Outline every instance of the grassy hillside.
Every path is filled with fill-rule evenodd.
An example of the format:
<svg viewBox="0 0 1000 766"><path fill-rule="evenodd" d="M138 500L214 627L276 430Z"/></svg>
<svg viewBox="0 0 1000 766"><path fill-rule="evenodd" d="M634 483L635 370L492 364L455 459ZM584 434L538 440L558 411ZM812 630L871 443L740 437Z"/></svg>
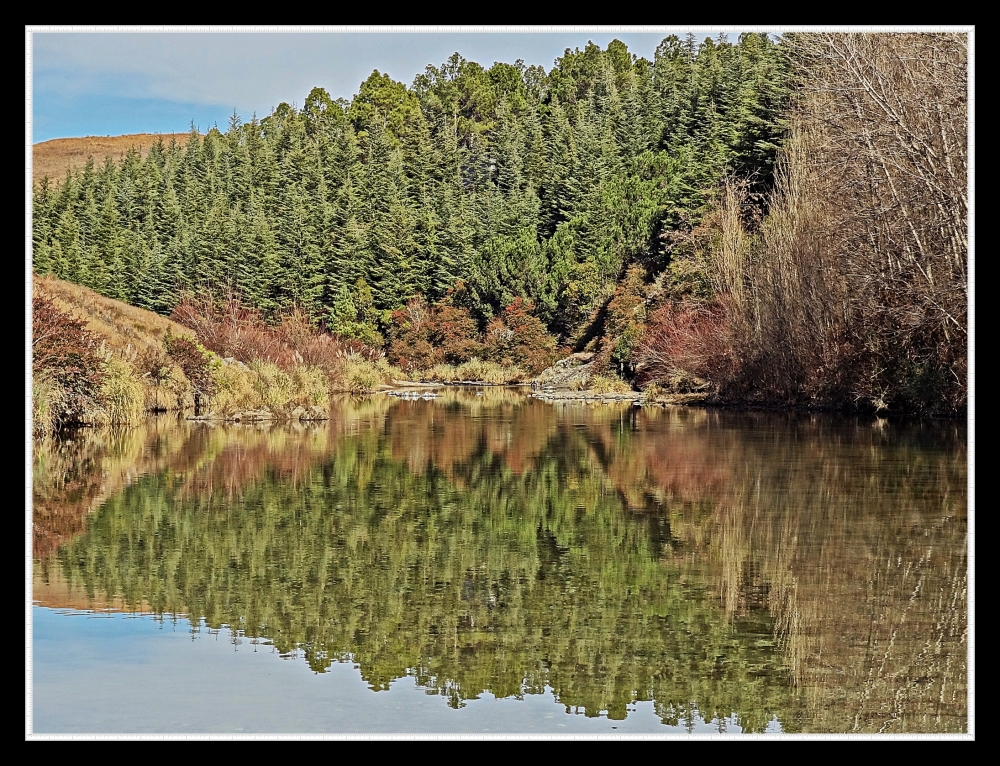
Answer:
<svg viewBox="0 0 1000 766"><path fill-rule="evenodd" d="M183 323L98 294L91 289L50 277L34 277L33 336L33 419L37 437L70 425L135 424L149 411L192 411L199 417L230 420L309 420L326 418L330 391L368 392L402 375L402 371L389 366L382 354L315 329L299 314L288 315L276 323L266 324L257 313L224 305L183 303L173 315Z"/></svg>
<svg viewBox="0 0 1000 766"><path fill-rule="evenodd" d="M167 134L142 133L117 136L91 136L76 138L60 138L38 143L33 146L33 183L37 183L46 176L53 180L62 180L68 169L82 169L91 155L97 163L103 162L104 158L109 156L117 162L123 158L130 148L135 148L144 159L157 139L162 139L166 146L172 139L182 143L187 140L187 133Z"/></svg>
<svg viewBox="0 0 1000 766"><path fill-rule="evenodd" d="M34 291L51 299L57 308L85 322L89 330L98 334L109 349L114 349L128 353L144 351L148 348L161 348L168 331L174 335L191 335L191 331L182 325L158 314L101 295L86 287L50 277L34 277Z"/></svg>
<svg viewBox="0 0 1000 766"><path fill-rule="evenodd" d="M134 423L150 410L184 410L193 406L193 388L179 363L166 352L170 337L194 336L189 329L160 315L102 296L87 288L52 278L35 277L33 281L33 417L36 434L42 435L66 424Z"/></svg>

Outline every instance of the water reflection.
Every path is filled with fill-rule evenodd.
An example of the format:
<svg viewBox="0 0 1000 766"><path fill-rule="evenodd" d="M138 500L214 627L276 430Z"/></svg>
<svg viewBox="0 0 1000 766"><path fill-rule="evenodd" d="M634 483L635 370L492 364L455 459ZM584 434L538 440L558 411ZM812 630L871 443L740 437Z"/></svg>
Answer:
<svg viewBox="0 0 1000 766"><path fill-rule="evenodd" d="M953 424L889 424L841 418L544 404L511 389L450 390L434 401L343 400L327 425L304 427L215 426L160 420L121 434L88 431L71 440L35 445L35 600L41 605L151 611L267 639L284 653L299 652L316 672L350 658L374 690L408 674L456 707L485 692L503 698L550 692L568 709L622 720L637 702L649 702L664 723L735 719L744 731L763 731L775 717L785 731L964 731L966 723L966 465L964 430Z"/></svg>

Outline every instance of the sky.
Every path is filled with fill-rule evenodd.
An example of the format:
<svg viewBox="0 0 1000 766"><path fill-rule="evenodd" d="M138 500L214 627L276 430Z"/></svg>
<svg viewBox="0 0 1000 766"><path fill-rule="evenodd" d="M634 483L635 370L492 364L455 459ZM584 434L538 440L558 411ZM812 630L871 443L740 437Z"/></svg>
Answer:
<svg viewBox="0 0 1000 766"><path fill-rule="evenodd" d="M699 38L726 32L734 42L741 31L771 31L761 28L585 27L543 31L352 31L348 32L240 31L30 31L29 75L31 143L59 137L184 132L193 124L203 132L216 123L224 130L234 110L243 119L265 116L282 101L300 105L314 86L324 87L333 97L352 98L362 81L375 69L409 85L427 64L441 65L454 51L489 68L495 61L543 65L548 71L567 48L583 48L589 40L603 47L618 37L633 53L651 60L657 45L668 34L696 33Z"/></svg>

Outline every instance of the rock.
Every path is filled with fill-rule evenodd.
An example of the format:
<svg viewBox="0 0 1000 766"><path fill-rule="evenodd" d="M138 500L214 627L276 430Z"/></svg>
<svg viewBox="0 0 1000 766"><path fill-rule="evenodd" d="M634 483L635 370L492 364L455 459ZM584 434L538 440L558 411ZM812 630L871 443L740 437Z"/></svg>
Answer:
<svg viewBox="0 0 1000 766"><path fill-rule="evenodd" d="M308 408L307 415L301 419L314 421L323 420L329 420L329 415L328 411L321 407L316 405L314 405Z"/></svg>
<svg viewBox="0 0 1000 766"><path fill-rule="evenodd" d="M273 420L275 416L271 411L264 409L266 410L248 411L241 413L243 423L244 422L257 422Z"/></svg>

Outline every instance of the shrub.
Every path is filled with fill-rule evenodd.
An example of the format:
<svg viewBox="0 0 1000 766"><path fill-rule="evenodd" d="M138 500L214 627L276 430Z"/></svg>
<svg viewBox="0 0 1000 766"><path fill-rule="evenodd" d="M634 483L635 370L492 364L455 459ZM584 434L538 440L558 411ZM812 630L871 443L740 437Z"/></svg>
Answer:
<svg viewBox="0 0 1000 766"><path fill-rule="evenodd" d="M85 422L100 408L99 397L104 377L103 362L99 353L100 338L86 328L86 324L67 313L60 310L46 297L37 293L33 296L32 343L32 376L39 379L38 395L45 397L45 401L32 409L44 414L45 422L55 429L66 424Z"/></svg>
<svg viewBox="0 0 1000 766"><path fill-rule="evenodd" d="M350 353L345 356L337 386L341 390L356 393L369 393L373 391L379 386L390 382L394 379L403 377L402 371L390 365L387 360L383 357L373 359L366 355L355 353Z"/></svg>
<svg viewBox="0 0 1000 766"><path fill-rule="evenodd" d="M414 370L430 367L441 361L442 355L431 343L433 309L429 307L423 296L417 295L410 299L406 307L393 312L389 332L388 360L401 368L409 374Z"/></svg>
<svg viewBox="0 0 1000 766"><path fill-rule="evenodd" d="M484 344L484 353L487 359L498 363L506 367L520 367L527 370L530 374L536 374L552 364L559 356L555 338L547 332L543 323L536 317L532 315L533 305L518 296L504 311L502 316L491 320L487 327Z"/></svg>
<svg viewBox="0 0 1000 766"><path fill-rule="evenodd" d="M633 266L628 269L625 277L618 286L613 297L608 306L605 324L605 334L600 352L597 357L596 368L602 370L612 370L622 377L634 377L635 365L634 353L644 332L647 315L646 306L645 270L637 266Z"/></svg>
<svg viewBox="0 0 1000 766"><path fill-rule="evenodd" d="M260 405L274 412L282 412L288 408L293 394L293 385L291 377L274 363L262 361L255 361L250 365L251 379L251 385L256 394L256 401L252 401L250 397L246 397L246 409L255 409ZM239 367L239 364L230 364L225 367Z"/></svg>
<svg viewBox="0 0 1000 766"><path fill-rule="evenodd" d="M718 305L697 302L679 303L671 302L654 312L637 350L636 378L643 384L655 382L675 392L704 388L705 379L724 384L733 377L733 359L737 354L730 329L726 323L724 313Z"/></svg>
<svg viewBox="0 0 1000 766"><path fill-rule="evenodd" d="M137 357L135 366L137 370L149 383L152 401L146 401L146 410L159 411L168 408L166 398L161 396L161 390L168 387L174 376L174 365L163 349L152 347L146 347Z"/></svg>
<svg viewBox="0 0 1000 766"><path fill-rule="evenodd" d="M32 418L33 436L37 438L43 437L53 432L58 427L60 414L63 410L63 400L65 395L60 386L51 377L35 375L32 380Z"/></svg>
<svg viewBox="0 0 1000 766"><path fill-rule="evenodd" d="M319 407L326 408L329 404L329 380L320 368L306 365L302 365L295 368L291 373L292 397L290 404L292 408L300 406L305 407Z"/></svg>
<svg viewBox="0 0 1000 766"><path fill-rule="evenodd" d="M172 335L168 333L164 342L168 356L178 365L191 385L193 392L196 413L200 413L203 406L207 404L207 400L215 393L216 385L216 380L213 374L211 357L205 349L198 343L188 338Z"/></svg>
<svg viewBox="0 0 1000 766"><path fill-rule="evenodd" d="M422 296L414 296L404 309L393 312L389 335L390 339L388 359L408 373L421 369L427 369L441 363L460 364L482 353L477 324L470 311L464 307L453 303L450 296L433 307L428 305Z"/></svg>
<svg viewBox="0 0 1000 766"><path fill-rule="evenodd" d="M439 347L444 363L459 364L482 355L482 345L478 326L469 309L463 306L455 304L450 296L436 306L432 318L431 341Z"/></svg>

